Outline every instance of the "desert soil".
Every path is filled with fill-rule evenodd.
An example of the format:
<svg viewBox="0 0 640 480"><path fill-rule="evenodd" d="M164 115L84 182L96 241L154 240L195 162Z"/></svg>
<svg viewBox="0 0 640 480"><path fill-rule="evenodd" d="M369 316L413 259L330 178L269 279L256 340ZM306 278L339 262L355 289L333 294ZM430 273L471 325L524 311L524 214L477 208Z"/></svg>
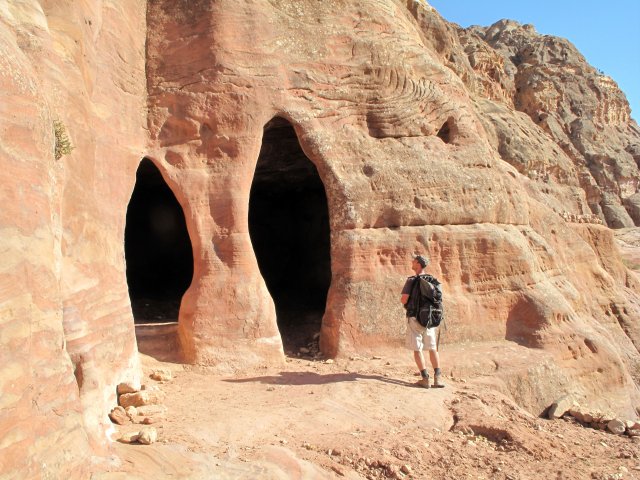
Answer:
<svg viewBox="0 0 640 480"><path fill-rule="evenodd" d="M281 365L266 365L251 371L236 371L223 375L207 368L177 364L168 353L173 347L167 335L164 350L152 349L141 355L146 384L165 393L166 414L154 418L159 435L158 442L148 446L115 442L110 461L96 466L95 480L134 479L384 479L388 478L425 479L640 479L640 440L582 426L571 418L550 420L523 410L496 387L496 368L525 368L536 360L527 349L506 341L488 344L442 345L441 358L447 384L445 389L419 389L412 384L418 379L411 355L398 345L375 356L354 356L329 361L289 355ZM629 263L634 263L639 230L623 232L624 246ZM150 380L149 373L159 369L171 370L173 378L165 382ZM114 439L126 432L139 430L140 425L115 426Z"/></svg>
<svg viewBox="0 0 640 480"><path fill-rule="evenodd" d="M332 363L289 357L284 365L223 376L212 374L203 368L164 362L142 355L146 375L157 369L171 370L174 379L161 383L148 379L148 385L159 387L165 394L166 413L153 424L159 431L159 442L149 446L117 443L108 473L95 474L95 479L157 479L166 478L201 479L314 479L335 478L360 479L410 478L461 479L629 479L640 478L640 443L628 437L584 427L572 420L549 420L529 414L492 388L490 375L465 379L448 377L446 389L423 389L412 386L417 378L407 352L368 358L353 357ZM464 353L463 349L444 346L442 353L443 366ZM140 425L119 426L117 433L138 430ZM477 352L481 345L467 346ZM484 348L501 348L495 344Z"/></svg>

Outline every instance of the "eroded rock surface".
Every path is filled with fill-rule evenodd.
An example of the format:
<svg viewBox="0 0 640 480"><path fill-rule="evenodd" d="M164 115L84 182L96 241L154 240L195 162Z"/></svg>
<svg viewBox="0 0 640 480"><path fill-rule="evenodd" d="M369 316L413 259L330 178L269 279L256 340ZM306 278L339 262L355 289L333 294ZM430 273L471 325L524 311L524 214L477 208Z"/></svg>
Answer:
<svg viewBox="0 0 640 480"><path fill-rule="evenodd" d="M431 272L442 280L446 294L447 343L506 341L528 350L527 365L516 354L496 372L507 395L535 415L566 393L593 407L612 408L630 417L639 406L640 280L622 261L611 229L639 224L640 131L614 81L591 68L568 41L535 33L534 27L509 21L464 30L446 22L426 2L390 0L328 1L179 1L85 2L80 6L33 0L1 6L0 173L5 207L0 212L0 264L3 362L2 431L12 432L2 444L0 472L38 476L45 463L61 474L84 469L89 450L102 453L118 383L139 384L140 374L124 256L125 217L142 157L154 163L183 211L193 254L193 279L180 304L177 334L181 360L231 372L284 361L284 331L308 325L320 331L320 349L327 358L401 347L404 323L398 295L413 252L431 256ZM64 125L73 150L55 159L54 119ZM297 231L307 231L309 245L283 244ZM271 204L286 205L288 210L269 210Z"/></svg>

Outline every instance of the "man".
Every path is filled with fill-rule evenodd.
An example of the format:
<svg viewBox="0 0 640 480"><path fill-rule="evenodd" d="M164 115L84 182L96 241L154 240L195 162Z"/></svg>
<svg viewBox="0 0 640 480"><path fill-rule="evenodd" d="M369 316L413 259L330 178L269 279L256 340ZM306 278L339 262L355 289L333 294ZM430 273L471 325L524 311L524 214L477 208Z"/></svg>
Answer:
<svg viewBox="0 0 640 480"><path fill-rule="evenodd" d="M434 370L434 388L443 388L439 358L436 341L436 331L437 327L431 328L424 327L416 320L417 312L416 307L418 299L420 295L419 280L419 275L424 274L424 270L429 262L427 258L421 255L416 255L412 262L412 266L415 276L408 277L402 290L401 297L401 303L406 307L408 324L407 329L407 348L413 350L414 354L414 359L422 377L415 385L424 388L430 388L429 374L427 372L425 360L423 354L423 349L428 347L431 364Z"/></svg>

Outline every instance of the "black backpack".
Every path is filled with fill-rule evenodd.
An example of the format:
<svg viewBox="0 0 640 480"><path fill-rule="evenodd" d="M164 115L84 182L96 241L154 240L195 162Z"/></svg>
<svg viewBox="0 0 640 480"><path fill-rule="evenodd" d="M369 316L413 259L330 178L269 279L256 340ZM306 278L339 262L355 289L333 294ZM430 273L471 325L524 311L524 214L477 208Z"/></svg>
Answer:
<svg viewBox="0 0 640 480"><path fill-rule="evenodd" d="M412 296L416 295L415 303L416 317L417 321L424 327L430 328L439 326L443 318L442 291L440 282L434 277L428 274L421 274L414 281L414 285L412 289Z"/></svg>

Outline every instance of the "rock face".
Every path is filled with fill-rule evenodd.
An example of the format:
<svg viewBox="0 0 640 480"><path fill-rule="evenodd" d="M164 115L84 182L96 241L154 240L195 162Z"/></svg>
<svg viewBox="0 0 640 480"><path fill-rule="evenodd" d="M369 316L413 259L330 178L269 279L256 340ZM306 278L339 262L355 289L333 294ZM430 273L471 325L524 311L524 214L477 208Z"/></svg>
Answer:
<svg viewBox="0 0 640 480"><path fill-rule="evenodd" d="M146 139L144 58L145 2L134 1L119 5L102 2L69 3L28 1L0 3L0 72L0 177L3 206L0 210L0 391L0 476L4 478L88 477L92 468L87 459L104 449L110 404L115 404L116 383L139 376L137 353L128 298L122 250L124 215ZM65 136L74 150L56 159L54 125L56 121L64 126Z"/></svg>
<svg viewBox="0 0 640 480"><path fill-rule="evenodd" d="M0 448L0 473L38 475L45 463L58 472L81 472L88 450L101 450L118 383L139 383L140 376L125 264L125 220L141 159L153 161L183 212L193 255L193 278L180 304L178 335L184 361L230 369L283 360L284 331L318 327L322 352L329 357L400 346L403 326L398 294L414 251L431 256L430 271L443 281L449 320L446 342L508 340L544 353L545 361L504 381L517 402L537 413L568 391L583 400L631 413L640 403L636 387L640 361L640 280L621 263L610 228L639 224L640 132L623 95L611 79L593 70L569 43L510 21L464 30L448 24L425 1L177 1L82 2L82 6L32 0L1 9L0 170L4 207L0 212L0 298L3 356L0 431L12 432ZM64 126L73 149L56 160L54 119Z"/></svg>

